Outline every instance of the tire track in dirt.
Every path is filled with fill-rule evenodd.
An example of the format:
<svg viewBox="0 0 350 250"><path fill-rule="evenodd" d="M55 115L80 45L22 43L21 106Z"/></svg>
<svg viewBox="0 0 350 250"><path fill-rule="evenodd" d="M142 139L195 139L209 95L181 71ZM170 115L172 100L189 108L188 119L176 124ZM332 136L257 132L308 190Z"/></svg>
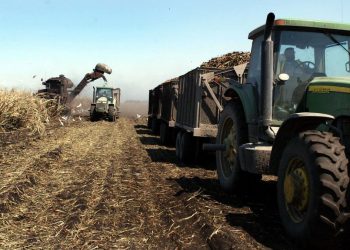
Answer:
<svg viewBox="0 0 350 250"><path fill-rule="evenodd" d="M136 132L138 133L140 140L152 161L155 168L162 168L164 172L159 172L159 176L172 184L173 189L169 190L168 194L174 194L177 198L175 204L183 203L182 208L178 214L172 216L180 218L182 212L194 215L188 222L196 222L198 226L194 228L196 234L200 234L207 247L214 249L265 249L270 247L275 248L290 249L294 248L284 235L278 219L277 210L275 206L275 195L274 184L269 181L259 183L250 190L243 191L241 195L231 195L223 192L218 184L216 174L214 160L206 159L198 165L185 165L177 162L174 148L159 145L159 138L151 135L144 125L135 125Z"/></svg>
<svg viewBox="0 0 350 250"><path fill-rule="evenodd" d="M51 161L56 160L60 157L61 149L62 148L58 147L45 153L34 160L33 165L33 169L26 168L17 176L9 180L6 184L2 186L0 193L0 213L6 213L10 212L11 207L15 206L23 201L23 196L25 196L26 190L34 187L37 183L39 177L38 176L39 173L45 171L50 167Z"/></svg>
<svg viewBox="0 0 350 250"><path fill-rule="evenodd" d="M71 249L149 248L174 249L178 248L225 249L231 248L242 249L288 248L288 243L282 236L276 237L281 229L275 215L274 200L257 199L224 194L218 186L214 170L208 162L205 168L194 165L182 165L177 162L173 148L159 146L157 137L151 136L144 125L122 118L115 123L103 122L82 122L76 125L52 130L48 137L26 144L8 145L0 158L1 167L0 171L6 178L0 182L0 193L5 210L0 211L0 248ZM255 196L260 196L265 192L273 192L269 184L257 186L261 191Z"/></svg>
<svg viewBox="0 0 350 250"><path fill-rule="evenodd" d="M60 210L62 214L59 216L63 219L56 230L55 237L47 244L54 245L59 248L73 248L78 246L83 242L76 239L80 239L80 234L84 229L84 225L87 219L94 213L93 209L100 194L103 189L101 178L106 175L110 159L110 151L113 147L111 140L113 137L113 125L106 122L88 124L90 131L85 131L84 138L79 138L79 140L85 139L87 142L81 146L85 149L85 153L81 155L81 149L72 151L68 157L66 163L62 165L71 172L67 174L67 180L60 190L52 204L47 214L55 214L55 211ZM58 217L52 217L53 222L58 221Z"/></svg>
<svg viewBox="0 0 350 250"><path fill-rule="evenodd" d="M72 230L79 221L80 216L86 208L89 199L88 194L92 187L93 179L98 177L92 169L86 169L84 164L95 161L94 152L95 148L101 148L106 140L105 136L111 136L111 132L109 133L102 129L103 133L94 133L102 124L88 124L88 127L79 127L63 128L55 133L52 137L36 143L33 148L28 148L29 153L16 155L19 163L21 156L25 162L28 155L32 155L36 160L28 162L26 167L22 167L22 173L18 174L16 178L11 178L9 186L17 187L22 185L21 179L29 173L35 176L35 185L27 192L22 192L25 190L18 190L25 199L13 210L1 217L1 221L4 226L0 228L0 242L10 242L15 246L21 246L60 245L64 237ZM50 150L36 157L40 148L46 149L51 147L51 145L59 145L59 150L62 151L56 159L51 159L57 152L54 150ZM18 235L18 230L23 231L23 235ZM11 157L6 161L12 161ZM15 218L22 218L19 221ZM90 155L90 159L85 156ZM6 192L11 194L11 187L10 192ZM12 167L15 168L16 164Z"/></svg>

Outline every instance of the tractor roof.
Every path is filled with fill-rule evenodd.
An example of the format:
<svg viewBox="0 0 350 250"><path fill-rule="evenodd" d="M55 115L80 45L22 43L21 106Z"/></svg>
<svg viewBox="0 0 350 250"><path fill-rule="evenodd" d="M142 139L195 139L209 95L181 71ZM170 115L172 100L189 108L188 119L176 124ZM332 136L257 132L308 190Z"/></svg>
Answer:
<svg viewBox="0 0 350 250"><path fill-rule="evenodd" d="M115 89L113 87L107 86L96 86L96 89Z"/></svg>
<svg viewBox="0 0 350 250"><path fill-rule="evenodd" d="M274 27L291 27L303 29L308 28L312 29L327 30L346 31L350 31L350 24L332 22L320 21L307 20L291 19L279 19L274 21ZM259 27L250 32L248 38L253 40L256 36L264 31L265 25L263 25Z"/></svg>

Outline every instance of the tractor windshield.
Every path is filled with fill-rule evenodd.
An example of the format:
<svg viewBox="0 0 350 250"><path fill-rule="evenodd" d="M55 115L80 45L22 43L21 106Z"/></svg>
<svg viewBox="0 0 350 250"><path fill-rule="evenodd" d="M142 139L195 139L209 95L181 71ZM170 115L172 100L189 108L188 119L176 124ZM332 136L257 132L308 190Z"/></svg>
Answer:
<svg viewBox="0 0 350 250"><path fill-rule="evenodd" d="M275 54L275 79L277 79L279 74L284 73L289 74L289 80L283 85L276 86L274 90L274 104L273 115L275 120L285 120L290 114L295 112L296 108L300 101L309 82L315 77L323 76L334 77L350 77L349 53L350 37L350 33L346 35L328 32L312 32L291 30L289 31L282 31L276 32L275 41L276 41Z"/></svg>
<svg viewBox="0 0 350 250"><path fill-rule="evenodd" d="M113 98L112 95L112 89L108 88L98 88L96 91L96 99L100 98L101 97L105 97L109 100Z"/></svg>

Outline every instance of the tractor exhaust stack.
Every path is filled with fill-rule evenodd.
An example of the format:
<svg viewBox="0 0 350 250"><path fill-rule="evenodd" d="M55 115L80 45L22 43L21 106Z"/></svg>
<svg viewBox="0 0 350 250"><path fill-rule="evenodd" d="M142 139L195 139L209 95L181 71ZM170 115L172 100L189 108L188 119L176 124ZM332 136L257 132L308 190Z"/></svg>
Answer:
<svg viewBox="0 0 350 250"><path fill-rule="evenodd" d="M264 137L267 137L268 140L273 140L275 136L270 127L272 120L272 113L273 91L273 50L272 29L274 23L275 17L274 13L269 13L267 17L265 28L264 39L262 43L262 51L261 66L262 70L261 79L261 100L260 121L264 131Z"/></svg>

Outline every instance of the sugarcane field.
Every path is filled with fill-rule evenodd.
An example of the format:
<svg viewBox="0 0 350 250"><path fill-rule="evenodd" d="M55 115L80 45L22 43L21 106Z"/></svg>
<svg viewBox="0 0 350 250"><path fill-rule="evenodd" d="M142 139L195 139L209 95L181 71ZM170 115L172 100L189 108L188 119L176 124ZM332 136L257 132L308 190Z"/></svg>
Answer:
<svg viewBox="0 0 350 250"><path fill-rule="evenodd" d="M323 5L315 0L306 3L298 0L281 4L263 3L255 0L238 3L222 0L217 3L190 1L150 1L145 2L101 1L97 9L96 1L73 1L0 2L0 8L4 10L0 66L0 249L309 249L350 249L350 19L342 13L350 4L341 0ZM306 10L317 8L313 14ZM298 4L306 5L302 11Z"/></svg>

